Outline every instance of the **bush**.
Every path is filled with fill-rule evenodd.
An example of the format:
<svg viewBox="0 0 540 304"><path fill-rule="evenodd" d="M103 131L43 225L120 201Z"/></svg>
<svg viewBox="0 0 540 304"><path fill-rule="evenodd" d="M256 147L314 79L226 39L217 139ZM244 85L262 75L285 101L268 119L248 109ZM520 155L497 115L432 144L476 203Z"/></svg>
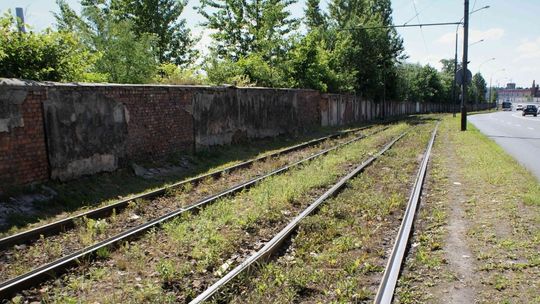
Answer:
<svg viewBox="0 0 540 304"><path fill-rule="evenodd" d="M9 11L0 18L0 77L30 79L28 80L69 81L84 81L89 74L90 69L98 57L98 54L93 55L88 52L73 33L64 33L54 32L48 29L40 33L34 32L23 33L18 31L16 20Z"/></svg>

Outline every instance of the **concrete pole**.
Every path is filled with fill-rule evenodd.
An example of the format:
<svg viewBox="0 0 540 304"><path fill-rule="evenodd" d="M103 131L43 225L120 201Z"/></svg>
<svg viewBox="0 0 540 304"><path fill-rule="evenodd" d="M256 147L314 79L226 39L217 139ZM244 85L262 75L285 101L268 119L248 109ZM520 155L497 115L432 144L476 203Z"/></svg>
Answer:
<svg viewBox="0 0 540 304"><path fill-rule="evenodd" d="M454 67L454 75L452 92L453 100L452 106L453 110L453 117L456 117L457 95L456 97L456 82L457 66L458 62L457 61L458 41L458 32L459 26L458 24L455 34L455 48Z"/></svg>
<svg viewBox="0 0 540 304"><path fill-rule="evenodd" d="M468 55L468 49L469 15L469 0L464 0L464 24L463 57L462 66L463 72L463 79L461 105L461 131L467 131L467 111L466 107L467 97L467 77Z"/></svg>

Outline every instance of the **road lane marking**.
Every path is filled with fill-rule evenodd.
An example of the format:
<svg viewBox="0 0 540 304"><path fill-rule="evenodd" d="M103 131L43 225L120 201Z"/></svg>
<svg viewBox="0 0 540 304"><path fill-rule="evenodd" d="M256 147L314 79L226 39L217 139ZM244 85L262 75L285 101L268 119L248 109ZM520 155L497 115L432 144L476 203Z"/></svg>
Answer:
<svg viewBox="0 0 540 304"><path fill-rule="evenodd" d="M534 130L534 128L530 127L526 127L530 130Z"/></svg>
<svg viewBox="0 0 540 304"><path fill-rule="evenodd" d="M526 120L535 121L540 122L540 119L539 119L535 117L536 118L526 117L522 117L524 116L517 114L519 113L514 113L516 114L512 114L513 117Z"/></svg>

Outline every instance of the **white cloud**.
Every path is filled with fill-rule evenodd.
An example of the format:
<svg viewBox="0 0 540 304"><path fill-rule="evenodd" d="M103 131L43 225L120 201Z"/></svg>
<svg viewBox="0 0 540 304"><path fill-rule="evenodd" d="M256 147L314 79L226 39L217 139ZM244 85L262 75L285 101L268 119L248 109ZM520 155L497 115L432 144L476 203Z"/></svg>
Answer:
<svg viewBox="0 0 540 304"><path fill-rule="evenodd" d="M517 46L516 50L519 54L517 59L536 59L540 58L540 37L539 37L535 40L526 40Z"/></svg>
<svg viewBox="0 0 540 304"><path fill-rule="evenodd" d="M469 43L473 43L482 39L486 41L495 41L501 39L504 35L504 29L500 28L492 28L484 31L478 30L469 30ZM451 32L443 35L436 41L442 44L451 45L455 43L455 32ZM463 30L464 29L460 28L459 39L461 43L463 36Z"/></svg>

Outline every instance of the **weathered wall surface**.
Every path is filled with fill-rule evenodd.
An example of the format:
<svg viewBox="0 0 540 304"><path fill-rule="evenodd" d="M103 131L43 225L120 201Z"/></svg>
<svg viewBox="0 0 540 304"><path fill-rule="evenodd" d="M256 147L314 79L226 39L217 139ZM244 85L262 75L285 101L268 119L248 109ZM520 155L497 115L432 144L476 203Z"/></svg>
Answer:
<svg viewBox="0 0 540 304"><path fill-rule="evenodd" d="M128 113L126 108L123 104L105 96L101 92L94 90L74 90L68 87L49 88L48 97L44 102L44 107L47 136L47 140L51 170L51 178L55 179L66 180L82 175L92 174L103 171L112 171L118 169L118 160L126 155L126 140L128 136Z"/></svg>
<svg viewBox="0 0 540 304"><path fill-rule="evenodd" d="M45 98L45 90L38 87L31 89L16 87L6 87L0 86L0 190L9 187L47 180L49 176L42 111L42 102Z"/></svg>
<svg viewBox="0 0 540 304"><path fill-rule="evenodd" d="M176 152L191 152L193 145L193 126L191 112L191 93L189 89L163 86L96 86L86 85L80 86L67 85L48 88L48 97L44 104L51 173L51 178L63 180L104 171L113 171L131 161L136 161L162 158Z"/></svg>
<svg viewBox="0 0 540 304"><path fill-rule="evenodd" d="M198 149L218 144L225 144L238 142L253 138L260 138L274 136L282 134L302 132L318 125L318 92L309 90L264 89L260 88L249 89L241 88L207 88L193 92L193 112L195 135L195 142Z"/></svg>
<svg viewBox="0 0 540 304"><path fill-rule="evenodd" d="M325 94L312 90L189 86L41 83L27 81L0 79L0 191L14 185L21 185L53 179L65 180L102 171L112 171L133 161L159 159L174 153L187 153L215 145L228 144L256 138L304 132L319 126L337 126L360 122L366 122L383 116L388 117L417 113L453 111L450 105L389 102L381 104L352 95ZM478 110L485 106L480 104L471 110Z"/></svg>

